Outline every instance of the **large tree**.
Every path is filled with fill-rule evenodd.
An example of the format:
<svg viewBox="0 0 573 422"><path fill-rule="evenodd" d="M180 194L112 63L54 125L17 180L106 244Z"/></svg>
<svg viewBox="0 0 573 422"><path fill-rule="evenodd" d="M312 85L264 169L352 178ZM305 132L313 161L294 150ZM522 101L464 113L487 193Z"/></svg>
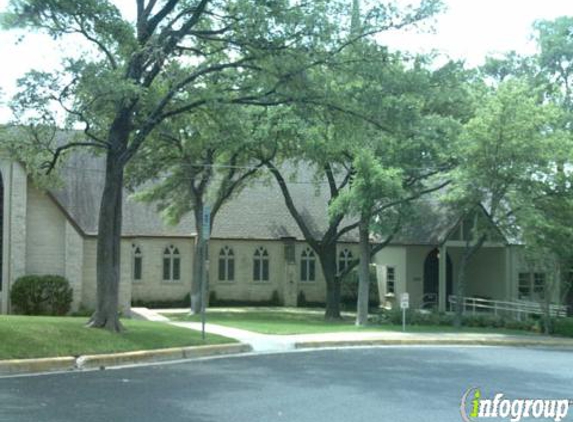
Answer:
<svg viewBox="0 0 573 422"><path fill-rule="evenodd" d="M554 117L544 130L551 135L551 144L544 152L549 165L532 180L529 191L520 192L515 216L526 245L527 256L539 265L546 267L549 280L545 294L545 306L556 297L566 298L569 314L573 314L573 290L571 286L573 282L573 256L568 246L573 236L570 223L573 211L572 195L573 183L571 168L573 154L573 17L564 16L553 20L541 20L534 24L534 36L538 46L537 54L528 59L534 65L529 72L539 93L540 102L555 108ZM545 330L550 331L550 318L545 318Z"/></svg>
<svg viewBox="0 0 573 422"><path fill-rule="evenodd" d="M389 54L382 46L363 43L354 47L340 75L332 78L318 72L309 73L308 78L322 79L326 82L314 86L327 86L330 102L310 109L305 103L296 107L304 126L296 142L289 141L279 155L301 159L314 165L316 182L326 187L327 208L351 190L351 182L356 173L354 162L360 150L369 150L379 161L385 172L398 170L405 195L397 195L391 200L386 198L385 207L390 207L415 198L435 186L422 186L425 179L450 168L452 162L447 151L461 127L458 119L468 114L463 84L464 74L459 64L450 63L434 71L428 69L426 58L408 59L399 54ZM305 220L304 204L295 202L280 166L273 162L267 162L270 172L275 178L284 196L286 206L309 245L318 256L327 287L326 319L339 318L340 285L343 274L338 273L336 244L346 235L360 227L359 221L347 219L354 211L347 207L333 207L326 227L319 229ZM370 217L376 216L381 210L375 210ZM380 249L372 248L372 254ZM355 53L360 59L352 58Z"/></svg>
<svg viewBox="0 0 573 422"><path fill-rule="evenodd" d="M89 325L116 331L121 329L118 314L120 243L122 219L122 191L125 167L162 122L210 103L224 103L270 105L293 101L306 95L304 72L317 66L326 66L349 45L361 37L417 20L433 12L440 3L436 0L423 0L421 8L399 15L393 7L377 4L368 10L364 33L350 38L340 27L351 6L345 0L301 2L283 0L264 2L249 0L135 0L123 12L109 0L72 2L65 0L12 0L3 19L3 27L43 31L55 38L69 37L73 43L80 39L92 48L62 61L62 68L52 73L32 71L20 81L21 92L15 97L14 106L19 125L55 126L58 121L53 115L54 105L58 106L69 127L83 127L84 138L61 145L53 145L58 140L35 138L54 154L49 167L53 167L60 156L71 148L90 147L100 150L106 157L105 183L99 212L97 258L97 304Z"/></svg>
<svg viewBox="0 0 573 422"><path fill-rule="evenodd" d="M377 252L390 242L400 227L400 216L399 205L408 202L404 199L405 193L400 167L386 167L380 157L375 156L375 151L364 142L356 153L356 157L353 163L355 174L351 188L343 193L331 203L330 212L335 216L341 214L347 214L358 219L359 249L359 267L358 272L359 278L357 300L357 310L356 325L362 326L367 323L369 302L370 262L372 254ZM377 233L379 237L386 236L380 240L371 248L371 227L374 223L379 226ZM389 225L389 220L393 220Z"/></svg>
<svg viewBox="0 0 573 422"><path fill-rule="evenodd" d="M461 258L455 289L457 300L455 325L460 326L466 284L465 275L469 263L487 240L503 242L503 235L499 230L509 229L515 225L514 207L515 194L529 192L536 174L540 174L547 164L548 135L546 131L553 115L550 109L540 104L528 83L518 79L508 79L479 99L475 115L465 126L456 146L457 161L458 165L451 173L453 184L447 195L448 200L460 216L460 220L468 230L464 239L465 245Z"/></svg>
<svg viewBox="0 0 573 422"><path fill-rule="evenodd" d="M176 224L189 212L194 216L196 234L191 285L191 313L198 313L202 308L201 285L205 257L203 224L202 217L206 206L210 208L210 231L214 226L218 212L224 204L239 194L253 177L261 178L262 163L255 157L262 156L272 158L276 139L291 136L294 125L280 107L265 109L232 105L214 104L166 122L158 131L158 135L142 147L128 169L127 178L137 200L155 203L165 220L170 224Z"/></svg>

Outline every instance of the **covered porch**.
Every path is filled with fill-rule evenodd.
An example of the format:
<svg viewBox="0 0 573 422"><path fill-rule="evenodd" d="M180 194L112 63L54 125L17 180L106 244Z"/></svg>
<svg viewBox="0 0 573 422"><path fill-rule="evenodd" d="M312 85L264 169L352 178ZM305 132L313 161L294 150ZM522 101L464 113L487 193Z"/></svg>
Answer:
<svg viewBox="0 0 573 422"><path fill-rule="evenodd" d="M465 297L493 300L511 300L514 296L514 291L511 248L505 245L493 242L487 242L474 255L467 265L465 279ZM456 284L461 271L462 259L466 245L464 241L448 241L440 246L433 249L424 257L423 270L422 302L419 307L434 307L442 312L449 311L452 297L456 295Z"/></svg>

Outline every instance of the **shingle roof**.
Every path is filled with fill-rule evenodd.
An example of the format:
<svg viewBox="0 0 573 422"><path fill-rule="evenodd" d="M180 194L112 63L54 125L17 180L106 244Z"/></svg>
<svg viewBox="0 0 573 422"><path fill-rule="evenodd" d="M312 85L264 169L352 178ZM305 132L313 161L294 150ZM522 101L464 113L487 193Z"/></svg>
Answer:
<svg viewBox="0 0 573 422"><path fill-rule="evenodd" d="M68 159L60 170L61 177L64 183L62 187L51 191L52 195L73 219L86 235L97 235L99 208L104 185L105 167L105 158L91 155L84 152L79 152L74 154ZM195 232L193 218L187 215L177 226L172 226L165 223L157 212L155 205L136 202L129 198L129 193L124 190L123 201L123 215L122 232L124 236L163 236L167 237L184 236L193 236Z"/></svg>
<svg viewBox="0 0 573 422"><path fill-rule="evenodd" d="M229 202L222 207L215 220L212 237L234 239L278 239L282 237L293 237L303 240L302 233L286 207L281 191L275 181L270 176L254 180ZM60 170L64 183L62 188L51 191L52 195L87 236L97 234L99 203L103 191L105 159L82 152L74 154ZM176 225L169 225L164 222L153 204L135 202L125 190L123 202L123 236L158 236L163 237L192 236L196 233L193 216L189 213ZM326 186L313 183L313 170L306 166L300 166L295 170L290 168L285 177L295 203L312 232L319 237L326 229L328 222L327 204L328 196ZM408 244L439 244L457 223L457 217L434 198L417 202L417 212L423 217L412 219L394 239L393 243ZM357 234L355 230L345 236L341 241L357 241Z"/></svg>

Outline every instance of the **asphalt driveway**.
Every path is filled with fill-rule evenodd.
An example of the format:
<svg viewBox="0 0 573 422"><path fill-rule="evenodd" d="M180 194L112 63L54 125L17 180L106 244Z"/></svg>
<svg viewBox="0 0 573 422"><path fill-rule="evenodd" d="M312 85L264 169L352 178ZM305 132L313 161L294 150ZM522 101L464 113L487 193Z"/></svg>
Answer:
<svg viewBox="0 0 573 422"><path fill-rule="evenodd" d="M415 421L444 422L461 420L460 405L463 392L472 387L480 387L485 396L500 392L512 398L573 398L573 352L569 350L493 347L410 347L361 348L310 351L211 359L176 364L87 372L0 379L0 421L13 422L31 421L56 422L96 421L179 422L253 422L290 421L294 422ZM565 420L573 420L573 410Z"/></svg>

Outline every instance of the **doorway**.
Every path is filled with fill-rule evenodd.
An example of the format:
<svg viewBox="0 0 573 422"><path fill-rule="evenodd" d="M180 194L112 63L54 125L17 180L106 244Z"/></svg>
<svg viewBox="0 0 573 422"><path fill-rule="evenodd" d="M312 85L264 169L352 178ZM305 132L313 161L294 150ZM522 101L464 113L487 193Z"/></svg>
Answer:
<svg viewBox="0 0 573 422"><path fill-rule="evenodd" d="M436 248L429 252L424 263L424 297L434 297L436 301L436 305L439 295L439 264L440 256L439 249ZM446 252L446 300L453 292L452 262L450 256Z"/></svg>

